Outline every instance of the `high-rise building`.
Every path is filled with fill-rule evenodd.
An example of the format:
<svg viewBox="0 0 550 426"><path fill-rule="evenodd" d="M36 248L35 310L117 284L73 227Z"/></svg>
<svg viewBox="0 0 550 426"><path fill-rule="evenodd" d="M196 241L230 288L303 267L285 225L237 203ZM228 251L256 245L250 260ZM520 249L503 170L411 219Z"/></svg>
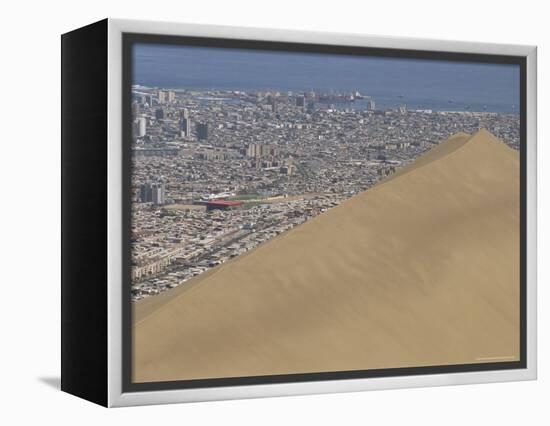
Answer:
<svg viewBox="0 0 550 426"><path fill-rule="evenodd" d="M208 124L206 123L198 123L196 127L197 135L198 140L204 140L208 139Z"/></svg>
<svg viewBox="0 0 550 426"><path fill-rule="evenodd" d="M142 116L138 116L133 122L132 125L132 129L133 137L135 138L142 137L146 135L146 118Z"/></svg>
<svg viewBox="0 0 550 426"><path fill-rule="evenodd" d="M159 183L158 184L146 183L140 186L140 201L144 203L151 202L156 205L163 205L165 201L165 194L164 185Z"/></svg>
<svg viewBox="0 0 550 426"><path fill-rule="evenodd" d="M158 92L158 103L161 104L169 104L174 103L175 99L175 92L171 91L168 91L162 90Z"/></svg>
<svg viewBox="0 0 550 426"><path fill-rule="evenodd" d="M374 100L372 99L370 100L369 101L367 107L368 110L373 111L376 109L376 105Z"/></svg>
<svg viewBox="0 0 550 426"><path fill-rule="evenodd" d="M268 105L272 106L271 107L272 112L277 112L277 101L275 97L273 96L269 96L268 99Z"/></svg>
<svg viewBox="0 0 550 426"><path fill-rule="evenodd" d="M167 99L166 92L164 91L159 91L158 94L158 103L162 105L163 104L167 103Z"/></svg>
<svg viewBox="0 0 550 426"><path fill-rule="evenodd" d="M137 118L138 126L138 137L142 137L146 135L146 127L147 121L145 117L142 116Z"/></svg>
<svg viewBox="0 0 550 426"><path fill-rule="evenodd" d="M276 147L265 144L258 143L248 144L246 152L246 156L252 158L257 158L269 156L278 156L278 150Z"/></svg>
<svg viewBox="0 0 550 426"><path fill-rule="evenodd" d="M165 116L163 108L157 108L155 111L155 118L158 120L163 120Z"/></svg>
<svg viewBox="0 0 550 426"><path fill-rule="evenodd" d="M133 101L131 106L132 110L132 116L135 117L139 114L140 110L140 106L138 102L137 101Z"/></svg>
<svg viewBox="0 0 550 426"><path fill-rule="evenodd" d="M189 111L185 108L184 109L180 110L179 119L179 126L180 132L182 137L189 138L190 138L191 134L191 128L192 124L190 119L189 116Z"/></svg>
<svg viewBox="0 0 550 426"><path fill-rule="evenodd" d="M257 156L256 152L257 152L256 148L258 144L248 144L246 153L247 157L249 157L253 158Z"/></svg>
<svg viewBox="0 0 550 426"><path fill-rule="evenodd" d="M140 187L140 200L142 203L151 202L152 198L152 189L151 184L146 183L148 184L142 184Z"/></svg>
<svg viewBox="0 0 550 426"><path fill-rule="evenodd" d="M258 143L254 143L256 144L252 144L248 145L247 150L247 156L253 158L259 158L267 154L267 148L265 145Z"/></svg>
<svg viewBox="0 0 550 426"><path fill-rule="evenodd" d="M280 173L291 176L295 171L295 166L290 164L286 165L284 165L280 167Z"/></svg>
<svg viewBox="0 0 550 426"><path fill-rule="evenodd" d="M313 101L309 101L307 104L307 112L308 114L312 114L315 110L315 102Z"/></svg>
<svg viewBox="0 0 550 426"><path fill-rule="evenodd" d="M152 187L152 202L156 205L163 205L165 201L164 186L163 184L153 184Z"/></svg>
<svg viewBox="0 0 550 426"><path fill-rule="evenodd" d="M180 121L180 130L181 136L186 138L190 138L191 134L191 122L190 118L181 118Z"/></svg>
<svg viewBox="0 0 550 426"><path fill-rule="evenodd" d="M296 106L299 107L304 107L305 105L305 96L301 95L296 97Z"/></svg>

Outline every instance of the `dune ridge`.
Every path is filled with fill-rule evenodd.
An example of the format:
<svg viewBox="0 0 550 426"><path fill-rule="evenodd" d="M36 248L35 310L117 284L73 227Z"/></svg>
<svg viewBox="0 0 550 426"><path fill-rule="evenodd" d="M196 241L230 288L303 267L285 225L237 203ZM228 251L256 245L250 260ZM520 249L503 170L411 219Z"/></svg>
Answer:
<svg viewBox="0 0 550 426"><path fill-rule="evenodd" d="M482 129L472 136L463 133L453 136L379 184L246 254L197 278L189 285L137 303L134 310L133 380L137 382L260 375L485 362L519 359L519 154Z"/></svg>

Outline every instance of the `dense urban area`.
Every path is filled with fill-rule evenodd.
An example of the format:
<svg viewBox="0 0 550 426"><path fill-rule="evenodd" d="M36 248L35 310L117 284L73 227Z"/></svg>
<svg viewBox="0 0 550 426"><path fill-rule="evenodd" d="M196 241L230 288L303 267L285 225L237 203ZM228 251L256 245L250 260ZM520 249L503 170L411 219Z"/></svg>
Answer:
<svg viewBox="0 0 550 426"><path fill-rule="evenodd" d="M207 91L170 90L132 86L132 238L132 300L138 300L180 285L192 278L235 257L337 205L357 193L365 190L458 131L472 133L484 127L515 149L519 149L519 115L487 112L464 112L421 110L409 110L405 105L392 109L377 109L376 100L358 93Z"/></svg>

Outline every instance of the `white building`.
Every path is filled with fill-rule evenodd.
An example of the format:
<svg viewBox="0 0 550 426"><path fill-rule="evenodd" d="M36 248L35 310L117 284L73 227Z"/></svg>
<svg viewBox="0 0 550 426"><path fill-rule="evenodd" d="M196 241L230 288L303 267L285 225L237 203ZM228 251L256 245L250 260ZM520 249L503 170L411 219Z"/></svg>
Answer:
<svg viewBox="0 0 550 426"><path fill-rule="evenodd" d="M158 92L158 103L161 104L170 104L174 102L175 100L175 92L173 91L166 91L162 90Z"/></svg>
<svg viewBox="0 0 550 426"><path fill-rule="evenodd" d="M147 125L146 118L142 116L136 118L133 123L133 129L132 127L133 135L135 138L144 137L146 134Z"/></svg>

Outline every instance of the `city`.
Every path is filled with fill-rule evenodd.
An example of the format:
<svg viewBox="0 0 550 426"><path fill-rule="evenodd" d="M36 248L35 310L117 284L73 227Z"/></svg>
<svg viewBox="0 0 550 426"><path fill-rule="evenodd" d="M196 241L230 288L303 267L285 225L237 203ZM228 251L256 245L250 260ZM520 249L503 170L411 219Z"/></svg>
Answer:
<svg viewBox="0 0 550 426"><path fill-rule="evenodd" d="M436 111L428 109L408 109L404 101L394 108L377 108L376 99L360 93L255 91L197 90L177 90L133 86L132 119L132 300L138 300L183 284L192 278L255 248L264 242L322 213L358 193L368 189L440 142L458 132L473 133L482 127L487 129L514 149L519 149L519 114L461 111Z"/></svg>

